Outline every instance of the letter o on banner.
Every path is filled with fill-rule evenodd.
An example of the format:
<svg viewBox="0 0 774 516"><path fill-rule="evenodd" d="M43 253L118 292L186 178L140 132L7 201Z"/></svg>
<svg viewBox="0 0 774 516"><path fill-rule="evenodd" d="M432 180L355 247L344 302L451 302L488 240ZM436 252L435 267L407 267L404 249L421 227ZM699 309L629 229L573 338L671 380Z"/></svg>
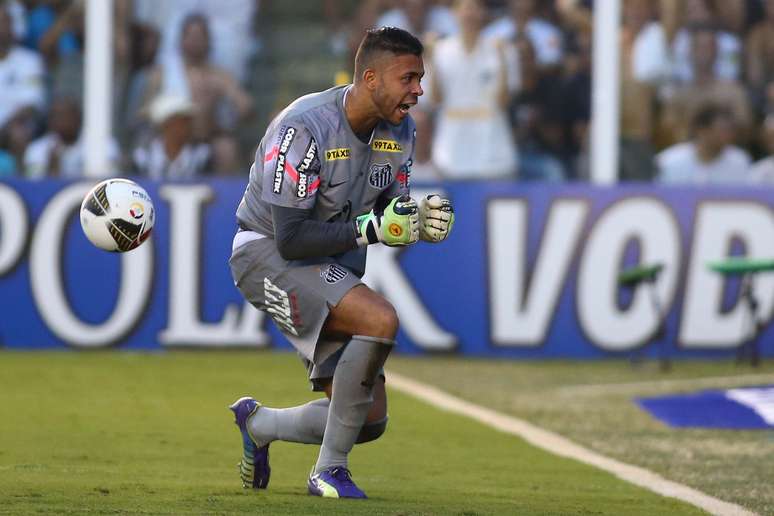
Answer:
<svg viewBox="0 0 774 516"><path fill-rule="evenodd" d="M17 192L8 186L0 184L0 276L11 270L17 263L24 249L29 227L29 223L26 208L24 202Z"/></svg>
<svg viewBox="0 0 774 516"><path fill-rule="evenodd" d="M584 332L595 345L607 351L626 351L646 343L646 339L653 335L660 322L651 305L647 291L643 288L638 288L631 304L625 311L617 307L617 277L627 242L634 238L639 241L641 248L640 264L664 263L665 267L655 285L656 291L665 309L670 306L674 297L679 276L678 272L681 261L680 250L680 239L677 221L667 205L655 198L633 197L622 201L610 207L601 215L591 231L579 267L577 293L576 297L579 321Z"/></svg>
<svg viewBox="0 0 774 516"><path fill-rule="evenodd" d="M30 254L30 280L33 296L40 315L53 333L74 347L93 348L104 347L116 342L132 329L142 314L149 298L152 285L153 259L152 240L138 248L121 256L121 284L115 309L108 319L100 324L89 324L82 321L74 314L68 302L61 272L64 233L74 211L79 208L83 197L93 185L92 183L79 183L63 189L50 200L40 218L33 236ZM102 279L96 278L93 288L97 288L96 283ZM86 283L83 288L92 288Z"/></svg>

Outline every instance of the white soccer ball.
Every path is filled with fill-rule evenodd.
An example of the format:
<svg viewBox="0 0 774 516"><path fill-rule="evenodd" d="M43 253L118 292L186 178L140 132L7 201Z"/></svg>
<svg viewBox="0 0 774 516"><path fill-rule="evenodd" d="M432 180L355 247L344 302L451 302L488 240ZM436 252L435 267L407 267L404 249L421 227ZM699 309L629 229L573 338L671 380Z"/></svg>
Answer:
<svg viewBox="0 0 774 516"><path fill-rule="evenodd" d="M155 211L151 198L141 186L130 180L116 178L103 181L90 190L83 200L80 211L80 219L83 232L92 244L107 251L118 252L126 252L137 247L147 239L153 228L155 220Z"/></svg>

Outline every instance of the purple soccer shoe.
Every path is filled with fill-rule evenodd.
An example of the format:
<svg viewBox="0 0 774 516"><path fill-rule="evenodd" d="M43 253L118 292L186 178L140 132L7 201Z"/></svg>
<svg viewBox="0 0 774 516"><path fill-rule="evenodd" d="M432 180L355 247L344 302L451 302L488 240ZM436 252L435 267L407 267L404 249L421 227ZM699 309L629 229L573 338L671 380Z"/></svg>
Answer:
<svg viewBox="0 0 774 516"><path fill-rule="evenodd" d="M350 471L344 467L333 467L316 474L312 473L308 480L308 488L309 494L316 496L335 498L343 498L366 499L366 494L356 486L351 477Z"/></svg>
<svg viewBox="0 0 774 516"><path fill-rule="evenodd" d="M238 467L244 488L264 489L268 487L271 471L269 464L269 443L259 448L247 432L247 419L257 411L261 405L251 397L242 397L228 407L235 413L235 422L239 428L242 436L243 456L239 463Z"/></svg>

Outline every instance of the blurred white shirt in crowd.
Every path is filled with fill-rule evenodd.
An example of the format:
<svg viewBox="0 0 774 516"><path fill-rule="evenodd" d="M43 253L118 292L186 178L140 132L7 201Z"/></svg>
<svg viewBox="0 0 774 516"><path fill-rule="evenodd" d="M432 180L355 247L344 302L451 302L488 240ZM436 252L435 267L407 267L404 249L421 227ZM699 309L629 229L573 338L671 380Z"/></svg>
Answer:
<svg viewBox="0 0 774 516"><path fill-rule="evenodd" d="M432 57L432 72L435 76L433 81L442 89L432 148L432 161L445 177L451 179L514 178L517 162L517 150L505 109L499 106L497 96L501 64L496 39L480 37L471 54L466 52L459 37L450 37L438 42ZM506 63L512 64L506 69L509 90L514 91L520 86L515 49L512 45L506 45Z"/></svg>
<svg viewBox="0 0 774 516"><path fill-rule="evenodd" d="M432 33L442 37L458 34L459 29L456 18L452 10L447 7L438 5L430 7L426 16L425 26L416 28L411 26L410 22L403 9L397 8L388 10L380 16L376 23L376 27L390 26L400 28L421 36L427 33Z"/></svg>
<svg viewBox="0 0 774 516"><path fill-rule="evenodd" d="M740 79L740 73L742 44L738 37L728 32L718 32L716 37L717 45L717 55L714 68L716 78L730 80L736 80ZM672 45L674 78L680 82L691 82L693 78L693 72L691 64L691 33L689 29L683 28L676 33Z"/></svg>
<svg viewBox="0 0 774 516"><path fill-rule="evenodd" d="M653 85L657 85L668 81L671 77L671 62L666 34L661 24L657 22L650 22L641 29L635 38L632 51L632 73L635 80Z"/></svg>
<svg viewBox="0 0 774 516"><path fill-rule="evenodd" d="M735 146L727 146L716 159L710 162L704 162L699 159L695 144L691 142L683 142L675 145L664 150L656 156L656 161L659 171L658 179L663 183L674 184L703 184L712 183L719 184L742 183L749 181L750 156L743 150Z"/></svg>
<svg viewBox="0 0 774 516"><path fill-rule="evenodd" d="M563 54L563 40L561 31L551 23L541 19L533 18L528 21L525 27L526 34L534 48L538 64L543 66L559 64ZM482 30L483 37L498 38L513 41L518 35L518 29L513 18L506 16L493 21Z"/></svg>
<svg viewBox="0 0 774 516"><path fill-rule="evenodd" d="M43 110L45 103L44 76L45 72L43 62L37 53L19 46L14 46L4 59L0 60L0 128L4 126L14 115L20 109L31 106L39 110Z"/></svg>
<svg viewBox="0 0 774 516"><path fill-rule="evenodd" d="M750 181L756 183L765 183L774 184L774 156L770 156L754 163L750 169Z"/></svg>
<svg viewBox="0 0 774 516"><path fill-rule="evenodd" d="M136 167L141 174L155 180L170 179L190 179L198 176L207 171L211 155L210 145L204 144L186 144L174 160L170 160L166 153L161 138L156 138L148 146L135 149L133 159Z"/></svg>
<svg viewBox="0 0 774 516"><path fill-rule="evenodd" d="M41 179L45 177L78 178L84 176L84 145L82 136L72 145L65 145L56 134L48 133L31 143L24 153L24 167L26 177L32 179ZM109 176L119 169L120 155L120 150L116 141L111 139L108 149L109 168L103 172L101 176ZM54 152L59 146L58 170L53 170L51 161Z"/></svg>

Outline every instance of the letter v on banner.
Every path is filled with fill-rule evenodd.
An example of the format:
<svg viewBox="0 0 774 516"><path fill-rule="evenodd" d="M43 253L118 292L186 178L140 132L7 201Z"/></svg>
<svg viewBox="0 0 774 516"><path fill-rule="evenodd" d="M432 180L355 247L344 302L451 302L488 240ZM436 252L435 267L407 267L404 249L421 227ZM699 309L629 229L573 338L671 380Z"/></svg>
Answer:
<svg viewBox="0 0 774 516"><path fill-rule="evenodd" d="M528 202L522 199L498 199L490 201L487 210L487 220L491 338L494 345L506 347L536 347L544 342L574 253L577 247L589 210L588 202L577 199L559 199L552 204L544 229L532 274L527 271L528 213Z"/></svg>

